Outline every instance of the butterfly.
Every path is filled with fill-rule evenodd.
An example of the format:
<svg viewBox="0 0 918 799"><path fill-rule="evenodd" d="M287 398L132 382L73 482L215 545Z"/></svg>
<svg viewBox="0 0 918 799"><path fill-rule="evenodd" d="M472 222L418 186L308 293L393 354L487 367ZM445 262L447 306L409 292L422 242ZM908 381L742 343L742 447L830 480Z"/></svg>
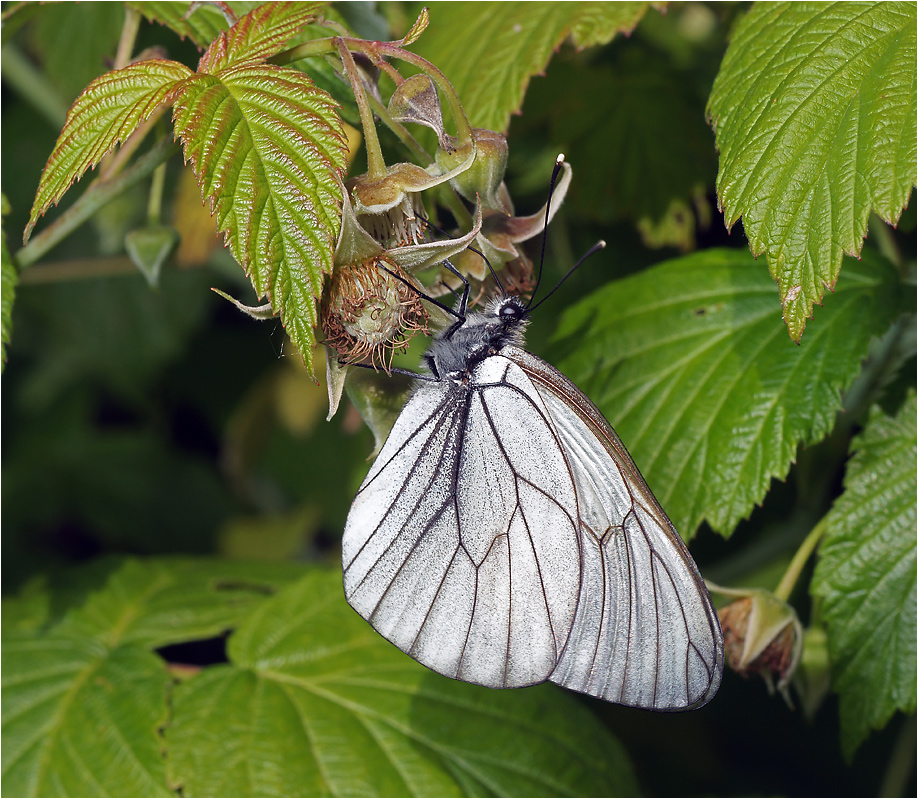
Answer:
<svg viewBox="0 0 918 799"><path fill-rule="evenodd" d="M435 338L424 358L430 374L421 376L351 505L343 537L342 556L346 601L385 638L426 667L449 677L493 688L523 687L547 681L622 705L665 711L688 710L708 703L720 685L725 647L718 617L693 559L617 435L594 404L561 372L523 348L529 307L518 297L498 296L481 312L467 312L468 283L451 325Z"/></svg>

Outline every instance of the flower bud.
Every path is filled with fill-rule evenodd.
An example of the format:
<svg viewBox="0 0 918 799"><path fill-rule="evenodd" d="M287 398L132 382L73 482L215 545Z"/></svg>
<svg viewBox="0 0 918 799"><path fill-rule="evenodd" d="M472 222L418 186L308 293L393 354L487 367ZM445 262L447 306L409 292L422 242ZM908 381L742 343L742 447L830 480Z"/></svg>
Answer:
<svg viewBox="0 0 918 799"><path fill-rule="evenodd" d="M428 75L420 73L410 77L397 87L389 101L388 110L391 116L399 122L409 122L423 125L435 131L441 148L447 146L447 140L439 97L433 82Z"/></svg>
<svg viewBox="0 0 918 799"><path fill-rule="evenodd" d="M797 667L800 658L803 640L803 628L793 608L765 589L728 590L711 585L712 590L739 598L719 610L719 614L724 634L725 652L728 665L743 676L759 673L773 691L772 677L777 677L777 688L789 703L787 687Z"/></svg>
<svg viewBox="0 0 918 799"><path fill-rule="evenodd" d="M471 202L475 202L477 195L484 208L495 210L507 214L511 212L502 199L499 191L506 171L509 153L506 138L501 134L485 129L474 129L472 133L476 150L475 159L470 168L453 177L450 183L463 197ZM436 154L437 164L444 170L452 169L468 156L463 147L445 148L441 147Z"/></svg>

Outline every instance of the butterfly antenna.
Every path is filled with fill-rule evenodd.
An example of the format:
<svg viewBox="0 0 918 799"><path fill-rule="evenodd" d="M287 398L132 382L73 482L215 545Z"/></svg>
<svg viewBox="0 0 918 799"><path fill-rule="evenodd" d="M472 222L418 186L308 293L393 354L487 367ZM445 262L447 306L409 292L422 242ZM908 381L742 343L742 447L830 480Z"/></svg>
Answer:
<svg viewBox="0 0 918 799"><path fill-rule="evenodd" d="M528 307L526 312L530 313L551 297L564 281L591 256L606 247L606 241L600 240L589 249L561 279L549 292L549 293L533 306Z"/></svg>
<svg viewBox="0 0 918 799"><path fill-rule="evenodd" d="M541 251L536 285L533 291L527 308L527 312L533 310L537 305L532 304L541 283L546 250L547 238L547 230L550 218L551 210L551 201L557 180L562 168L565 158L563 153L557 156L551 177L548 198L546 203L545 216L545 221L542 233Z"/></svg>

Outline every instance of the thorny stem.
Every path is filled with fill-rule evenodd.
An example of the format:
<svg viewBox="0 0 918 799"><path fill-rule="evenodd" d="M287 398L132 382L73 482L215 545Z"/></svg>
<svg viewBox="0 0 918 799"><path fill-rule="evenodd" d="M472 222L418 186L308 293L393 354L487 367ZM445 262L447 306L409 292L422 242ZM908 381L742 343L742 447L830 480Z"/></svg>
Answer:
<svg viewBox="0 0 918 799"><path fill-rule="evenodd" d="M824 516L815 526L798 549L774 593L778 599L787 602L791 593L802 570L825 531L828 517Z"/></svg>
<svg viewBox="0 0 918 799"><path fill-rule="evenodd" d="M132 186L147 178L162 164L179 152L179 146L166 136L131 166L115 178L104 182L97 179L71 207L46 229L32 238L28 244L17 252L13 258L18 270L22 270L34 263L104 206Z"/></svg>
<svg viewBox="0 0 918 799"><path fill-rule="evenodd" d="M335 39L337 48L341 57L342 63L352 88L358 107L364 132L367 155L368 169L368 175L371 180L382 180L386 174L386 166L374 122L361 76L352 56L343 39Z"/></svg>

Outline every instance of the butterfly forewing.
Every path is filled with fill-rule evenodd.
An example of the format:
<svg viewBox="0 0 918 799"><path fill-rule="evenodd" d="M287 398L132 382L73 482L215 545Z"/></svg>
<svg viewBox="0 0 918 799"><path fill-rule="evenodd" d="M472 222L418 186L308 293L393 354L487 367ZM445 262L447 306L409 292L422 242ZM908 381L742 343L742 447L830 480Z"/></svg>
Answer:
<svg viewBox="0 0 918 799"><path fill-rule="evenodd" d="M466 385L446 381L421 383L404 410L352 505L344 535L345 592L349 602L384 636L425 665L449 676L493 687L529 685L547 680L559 661L576 613L581 581L577 499L573 476L539 393L522 370L507 359L491 356L476 367Z"/></svg>
<svg viewBox="0 0 918 799"><path fill-rule="evenodd" d="M676 710L703 705L719 687L723 658L723 643L719 623L707 591L688 552L618 438L594 405L561 372L521 349L505 348L501 353L519 365L531 379L544 402L574 478L579 504L583 571L577 613L565 649L550 679L567 687L621 704L663 710Z"/></svg>

